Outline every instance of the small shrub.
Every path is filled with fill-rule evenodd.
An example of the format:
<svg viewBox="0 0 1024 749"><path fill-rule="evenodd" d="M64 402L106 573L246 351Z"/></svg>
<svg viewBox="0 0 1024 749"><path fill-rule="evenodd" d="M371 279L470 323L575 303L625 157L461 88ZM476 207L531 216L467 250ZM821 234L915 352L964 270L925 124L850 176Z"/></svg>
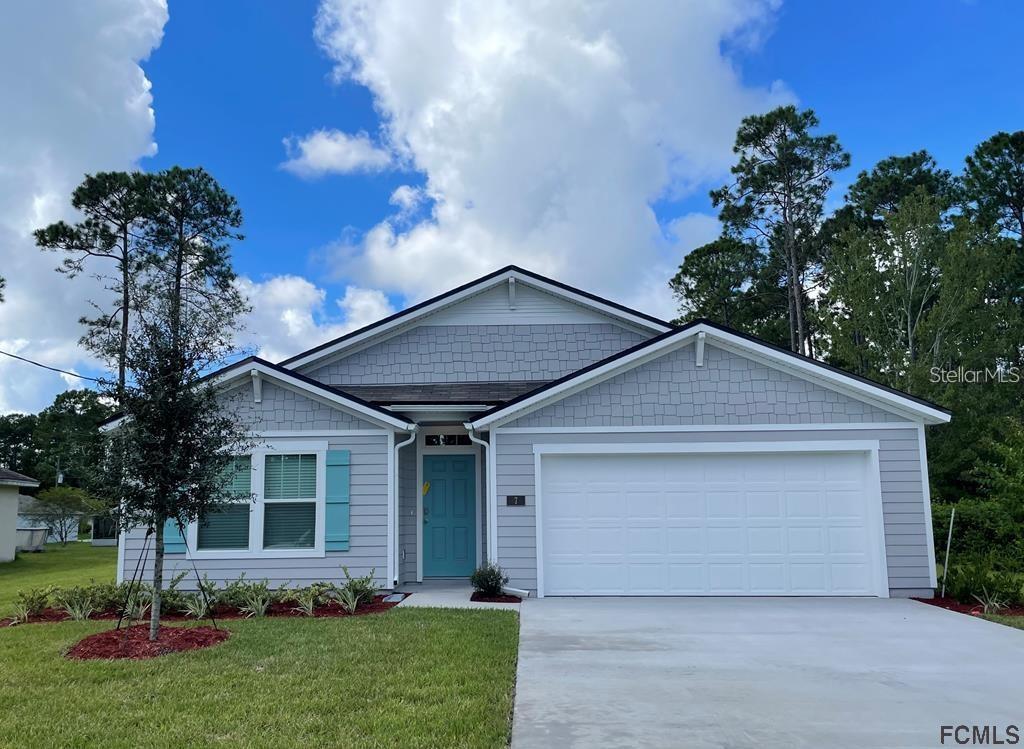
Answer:
<svg viewBox="0 0 1024 749"><path fill-rule="evenodd" d="M314 616L316 608L326 602L330 588L329 584L321 583L316 583L304 588L296 589L291 592L290 600L295 604L292 610L305 616Z"/></svg>
<svg viewBox="0 0 1024 749"><path fill-rule="evenodd" d="M151 591L148 585L138 585L131 591L131 595L126 597L123 604L123 615L130 621L142 620L147 617L151 603Z"/></svg>
<svg viewBox="0 0 1024 749"><path fill-rule="evenodd" d="M208 599L200 593L194 593L183 596L184 614L190 617L198 620L208 618L211 612L211 607L208 602Z"/></svg>
<svg viewBox="0 0 1024 749"><path fill-rule="evenodd" d="M337 592L338 600L343 609L350 614L354 614L357 610L362 601L358 592L346 586L341 588Z"/></svg>
<svg viewBox="0 0 1024 749"><path fill-rule="evenodd" d="M24 623L30 620L30 613L24 604L17 602L12 606L11 621L11 626Z"/></svg>
<svg viewBox="0 0 1024 749"><path fill-rule="evenodd" d="M226 583L224 587L217 592L217 603L227 606L240 609L244 603L245 594L249 584L245 580L246 576L244 572L237 579Z"/></svg>
<svg viewBox="0 0 1024 749"><path fill-rule="evenodd" d="M379 588L374 581L375 569L371 569L370 573L366 576L352 578L346 565L341 567L346 577L346 583L338 591L340 601L341 591L348 591L354 594L358 602L362 604L368 604L372 603L378 592Z"/></svg>
<svg viewBox="0 0 1024 749"><path fill-rule="evenodd" d="M973 558L951 566L947 577L946 586L947 595L965 604L975 603L979 596L1003 602L1007 605L1016 604L1024 604L1024 576L1017 572L1005 571L997 568L992 559L986 556Z"/></svg>
<svg viewBox="0 0 1024 749"><path fill-rule="evenodd" d="M119 585L115 583L98 583L92 582L89 586L92 592L93 601L97 612L115 612L120 610L127 592L127 586L124 584Z"/></svg>
<svg viewBox="0 0 1024 749"><path fill-rule="evenodd" d="M90 586L74 586L76 587L61 588L56 590L53 595L54 600L58 607L67 613L70 618L76 621L87 620L96 609L93 591Z"/></svg>
<svg viewBox="0 0 1024 749"><path fill-rule="evenodd" d="M275 599L276 595L270 588L268 579L263 579L262 581L243 584L240 588L239 593L242 603L237 607L248 618L260 618L266 615L268 609Z"/></svg>
<svg viewBox="0 0 1024 749"><path fill-rule="evenodd" d="M995 614L1007 607L1007 602L994 593L990 593L984 586L980 595L976 594L973 596L982 606L983 614Z"/></svg>
<svg viewBox="0 0 1024 749"><path fill-rule="evenodd" d="M505 585L509 582L509 578L499 565L488 562L476 569L470 577L470 581L476 591L486 596L500 596Z"/></svg>
<svg viewBox="0 0 1024 749"><path fill-rule="evenodd" d="M16 606L26 612L28 616L38 616L46 609L53 589L50 587L18 591L16 598Z"/></svg>

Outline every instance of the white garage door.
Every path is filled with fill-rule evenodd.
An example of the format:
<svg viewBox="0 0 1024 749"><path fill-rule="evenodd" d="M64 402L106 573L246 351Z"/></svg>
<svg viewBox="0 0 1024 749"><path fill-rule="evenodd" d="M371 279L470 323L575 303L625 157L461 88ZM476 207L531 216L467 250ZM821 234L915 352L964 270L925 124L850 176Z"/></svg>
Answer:
<svg viewBox="0 0 1024 749"><path fill-rule="evenodd" d="M881 556L882 534L877 488L871 491L868 453L543 455L541 469L542 595L886 595Z"/></svg>

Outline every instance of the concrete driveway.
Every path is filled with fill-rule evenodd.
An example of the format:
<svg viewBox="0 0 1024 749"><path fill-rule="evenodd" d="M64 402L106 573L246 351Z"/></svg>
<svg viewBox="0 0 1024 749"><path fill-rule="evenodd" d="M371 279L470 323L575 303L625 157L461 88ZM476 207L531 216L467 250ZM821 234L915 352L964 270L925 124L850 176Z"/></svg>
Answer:
<svg viewBox="0 0 1024 749"><path fill-rule="evenodd" d="M527 599L521 608L521 634L512 749L588 747L795 748L938 747L942 724L1017 725L1024 736L1024 632L907 600L762 598L758 599L673 598L661 599Z"/></svg>

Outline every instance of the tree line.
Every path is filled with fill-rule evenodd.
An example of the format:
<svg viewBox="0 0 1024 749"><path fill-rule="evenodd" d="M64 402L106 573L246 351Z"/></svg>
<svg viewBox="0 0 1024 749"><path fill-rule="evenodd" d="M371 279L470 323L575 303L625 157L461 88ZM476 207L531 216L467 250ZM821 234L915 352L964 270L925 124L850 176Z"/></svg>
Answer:
<svg viewBox="0 0 1024 749"><path fill-rule="evenodd" d="M815 112L788 106L744 119L737 133L731 182L710 193L723 228L721 237L688 253L669 284L679 304L680 322L703 317L947 407L954 412L953 422L928 432L933 498L947 502L968 498L990 498L997 476L1024 470L1024 389L1020 380L1024 363L1024 132L997 133L975 147L957 174L941 168L926 150L886 158L857 176L836 210L826 211L836 175L849 166L850 158L835 134L822 133Z"/></svg>

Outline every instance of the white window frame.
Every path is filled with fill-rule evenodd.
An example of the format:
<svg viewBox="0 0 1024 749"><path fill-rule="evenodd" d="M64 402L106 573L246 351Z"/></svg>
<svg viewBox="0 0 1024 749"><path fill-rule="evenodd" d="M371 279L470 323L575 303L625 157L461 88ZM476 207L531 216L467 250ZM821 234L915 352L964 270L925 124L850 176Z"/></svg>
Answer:
<svg viewBox="0 0 1024 749"><path fill-rule="evenodd" d="M261 441L251 452L252 478L251 483L252 497L237 502L250 504L249 549L199 550L198 545L198 522L190 523L187 530L187 539L189 548L196 559L272 559L295 558L325 558L326 459L328 444L326 440L320 441L275 439ZM305 501L315 501L315 542L313 548L277 549L263 549L264 508L266 503L291 503ZM264 493L265 458L269 455L280 455L285 454L315 454L317 462L316 473L316 499L283 499L265 500Z"/></svg>

